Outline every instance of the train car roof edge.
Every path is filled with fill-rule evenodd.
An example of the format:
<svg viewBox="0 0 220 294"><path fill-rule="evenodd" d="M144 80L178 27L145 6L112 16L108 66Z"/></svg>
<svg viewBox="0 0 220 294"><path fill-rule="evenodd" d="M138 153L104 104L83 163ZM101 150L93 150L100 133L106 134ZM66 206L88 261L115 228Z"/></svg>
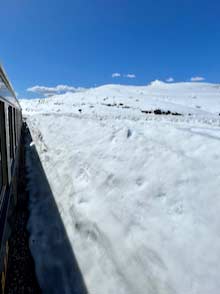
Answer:
<svg viewBox="0 0 220 294"><path fill-rule="evenodd" d="M0 63L0 77L4 83L8 90L11 94L12 97L13 95L13 104L16 104L17 107L21 109L20 103L19 102L17 98L14 90L4 69L2 65ZM11 104L12 103L12 99L10 99ZM7 100L4 96L3 98L6 100Z"/></svg>

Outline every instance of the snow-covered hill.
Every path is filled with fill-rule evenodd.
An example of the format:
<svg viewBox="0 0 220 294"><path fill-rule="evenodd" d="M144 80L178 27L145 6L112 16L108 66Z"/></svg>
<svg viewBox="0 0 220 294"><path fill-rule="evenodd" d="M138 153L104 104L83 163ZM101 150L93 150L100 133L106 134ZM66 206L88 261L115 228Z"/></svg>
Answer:
<svg viewBox="0 0 220 294"><path fill-rule="evenodd" d="M218 294L220 287L219 271L220 241L220 192L220 85L191 83L168 84L157 81L146 87L109 85L77 93L69 93L44 99L30 100L21 100L21 104L50 184L65 227L89 293L96 294L147 294L175 293L182 294ZM31 200L29 229L31 233L30 238L36 240L31 246L41 287L45 293L51 293L54 281L48 278L48 274L42 271L43 265L48 264L47 271L57 270L60 276L59 287L54 287L54 293L79 293L73 291L72 284L65 272L65 264L55 256L50 247L58 243L56 227L52 226L49 238L47 226L51 222L44 209L44 200L35 197ZM158 115L144 113L156 109L175 112L184 115ZM39 217L46 221L39 221Z"/></svg>
<svg viewBox="0 0 220 294"><path fill-rule="evenodd" d="M98 114L102 115L110 113L118 116L119 114L125 117L129 114L133 117L140 117L140 110L149 110L157 108L161 108L164 110L177 111L186 114L206 114L210 113L215 114L220 114L220 85L216 84L194 83L185 83L169 84L158 81L154 81L148 86L133 86L111 85L107 85L96 88L89 89L86 91L75 93L69 93L48 98L45 99L27 100L22 104L24 113L29 112L55 112L78 113L78 108L81 108L83 114ZM111 105L115 105L120 111L113 111L106 108ZM92 108L95 104L95 109Z"/></svg>

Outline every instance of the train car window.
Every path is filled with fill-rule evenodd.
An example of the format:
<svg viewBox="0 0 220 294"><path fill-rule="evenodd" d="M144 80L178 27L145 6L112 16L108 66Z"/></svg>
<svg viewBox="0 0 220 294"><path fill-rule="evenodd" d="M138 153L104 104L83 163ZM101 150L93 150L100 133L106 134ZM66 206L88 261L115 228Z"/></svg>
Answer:
<svg viewBox="0 0 220 294"><path fill-rule="evenodd" d="M12 108L10 105L8 109L9 125L9 132L10 148L10 157L12 161L14 157L14 144L13 129L13 117Z"/></svg>
<svg viewBox="0 0 220 294"><path fill-rule="evenodd" d="M7 160L6 143L6 139L5 120L5 114L4 103L0 101L0 193L2 189L7 183L8 176L7 175Z"/></svg>
<svg viewBox="0 0 220 294"><path fill-rule="evenodd" d="M3 165L2 156L1 141L1 133L0 135L0 193L2 191L3 183Z"/></svg>
<svg viewBox="0 0 220 294"><path fill-rule="evenodd" d="M13 109L13 123L14 137L14 147L16 151L17 143L17 137L16 122L16 111L17 110Z"/></svg>
<svg viewBox="0 0 220 294"><path fill-rule="evenodd" d="M18 122L17 109L15 111L15 123L16 137L16 146L18 146L18 134L19 136L18 131Z"/></svg>

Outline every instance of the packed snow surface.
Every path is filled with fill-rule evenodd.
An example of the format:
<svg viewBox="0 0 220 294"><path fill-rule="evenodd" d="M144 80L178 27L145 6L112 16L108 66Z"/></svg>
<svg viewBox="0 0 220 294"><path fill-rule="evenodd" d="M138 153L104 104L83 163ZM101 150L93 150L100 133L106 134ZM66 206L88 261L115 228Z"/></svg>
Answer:
<svg viewBox="0 0 220 294"><path fill-rule="evenodd" d="M157 81L146 87L111 85L104 86L77 93L69 93L44 99L30 100L21 100L21 105L46 174L57 206L88 292L94 294L173 294L218 294L220 287L220 191L220 85L200 83L188 83L168 84ZM58 235L55 225L51 227L51 219L44 207L44 198L34 196L30 204L30 219L29 224L31 249L34 256L38 278L44 293L83 293L74 288L66 272L65 263L51 250L62 237ZM147 114L143 111L152 111L159 108L164 111L179 112L182 116ZM47 272L53 272L54 267L58 272L60 289L55 286L51 292L54 281L48 278ZM47 264L47 271L42 270L43 264ZM52 229L48 240L48 227Z"/></svg>

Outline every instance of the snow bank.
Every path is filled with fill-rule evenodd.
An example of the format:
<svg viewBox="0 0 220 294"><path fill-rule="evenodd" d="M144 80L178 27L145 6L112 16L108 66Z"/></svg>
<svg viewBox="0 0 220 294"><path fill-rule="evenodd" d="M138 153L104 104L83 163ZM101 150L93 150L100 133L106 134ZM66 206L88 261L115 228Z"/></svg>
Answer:
<svg viewBox="0 0 220 294"><path fill-rule="evenodd" d="M118 293L149 293L156 294L165 293L192 294L203 293L218 294L220 286L219 274L220 268L218 260L220 249L220 200L219 188L220 180L220 130L219 126L220 98L219 88L215 85L190 84L170 84L163 90L160 84L147 87L105 86L82 93L63 95L37 101L21 101L30 128L71 245L84 280L89 293L99 294ZM32 238L37 239L47 233L46 227L50 222L50 218L45 218L42 210L43 223L39 224L39 209L43 202L40 198L31 208L29 227ZM148 109L154 106L163 108L172 106L174 111L180 111L186 115L180 118L168 117L158 117L141 113L141 109ZM56 260L51 252L51 246L56 243L56 235L50 237L50 244L40 238L51 269L58 263L61 271L65 272L65 264L58 256ZM39 259L40 252L31 243L31 248L35 258L40 283L46 294L49 282L40 270ZM71 289L71 280L67 278L59 280L66 293L74 293ZM189 110L194 115L188 116ZM36 222L38 227L36 235Z"/></svg>

